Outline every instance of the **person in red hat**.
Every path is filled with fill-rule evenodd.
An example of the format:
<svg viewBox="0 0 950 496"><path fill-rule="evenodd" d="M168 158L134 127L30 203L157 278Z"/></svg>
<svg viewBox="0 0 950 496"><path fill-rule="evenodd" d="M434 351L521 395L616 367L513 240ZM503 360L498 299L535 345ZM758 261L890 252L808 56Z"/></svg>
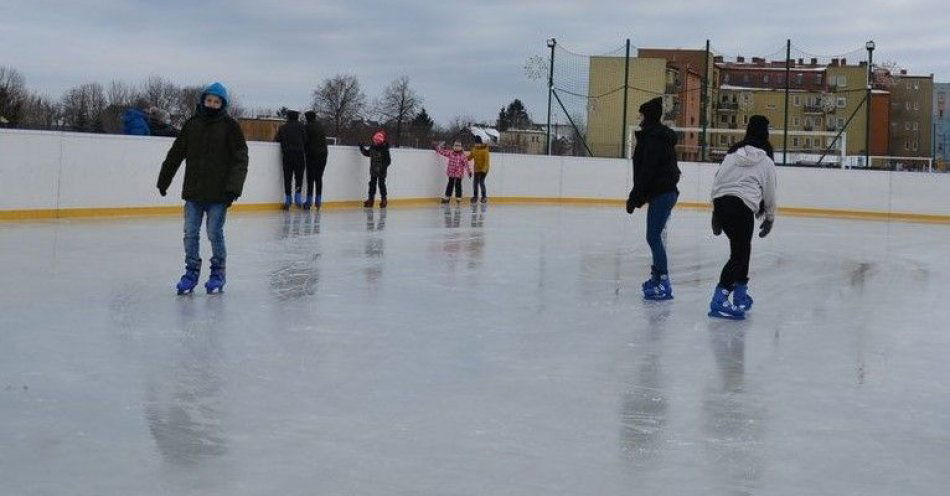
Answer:
<svg viewBox="0 0 950 496"><path fill-rule="evenodd" d="M368 147L361 144L359 146L360 152L365 156L370 158L370 176L368 196L368 200L363 204L364 208L372 208L374 204L377 187L378 187L381 199L380 204L380 208L387 208L387 191L386 184L387 170L391 162L390 148L385 130L378 130L372 137L373 144Z"/></svg>

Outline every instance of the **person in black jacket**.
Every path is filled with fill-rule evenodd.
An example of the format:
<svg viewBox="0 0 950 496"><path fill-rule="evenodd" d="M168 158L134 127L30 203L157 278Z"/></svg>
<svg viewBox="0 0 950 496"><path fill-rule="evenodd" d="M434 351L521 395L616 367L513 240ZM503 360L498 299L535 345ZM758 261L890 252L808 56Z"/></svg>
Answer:
<svg viewBox="0 0 950 496"><path fill-rule="evenodd" d="M302 207L302 200L301 196L305 162L306 130L303 124L299 122L299 111L289 110L286 116L287 122L280 127L274 140L279 142L281 147L285 196L283 209L289 209L292 199L291 194L293 185L293 203L298 207Z"/></svg>
<svg viewBox="0 0 950 496"><path fill-rule="evenodd" d="M157 183L158 192L164 197L183 160L187 162L181 197L185 200L184 219L184 242L186 271L177 285L178 294L190 294L197 283L200 271L199 236L202 220L206 217L207 234L212 246L211 271L206 287L208 293L221 292L225 283L226 250L223 230L227 210L236 199L241 196L248 169L248 150L244 135L238 123L227 114L228 91L221 83L214 83L204 90L195 115L186 121L163 162Z"/></svg>
<svg viewBox="0 0 950 496"><path fill-rule="evenodd" d="M390 149L387 139L385 131L379 130L373 136L373 145L369 147L363 145L359 145L360 152L365 156L370 158L370 175L368 199L364 204L364 208L373 208L377 186L381 197L380 208L387 208L387 194L386 183L387 171L391 161Z"/></svg>
<svg viewBox="0 0 950 496"><path fill-rule="evenodd" d="M317 119L315 111L306 111L305 115L306 121L306 170L307 198L303 205L303 209L309 209L312 203L318 210L322 204L323 175L325 170L328 154L325 131L322 125Z"/></svg>
<svg viewBox="0 0 950 496"><path fill-rule="evenodd" d="M633 186L626 204L626 211L631 214L637 208L649 203L647 215L647 241L651 249L653 261L650 279L642 284L643 297L650 300L665 300L673 298L669 276L667 256L663 242L662 234L678 196L677 186L680 176L675 150L677 139L676 134L669 128L661 123L663 109L662 98L658 97L643 104L639 109L643 117L640 130L636 132L636 143L633 156Z"/></svg>

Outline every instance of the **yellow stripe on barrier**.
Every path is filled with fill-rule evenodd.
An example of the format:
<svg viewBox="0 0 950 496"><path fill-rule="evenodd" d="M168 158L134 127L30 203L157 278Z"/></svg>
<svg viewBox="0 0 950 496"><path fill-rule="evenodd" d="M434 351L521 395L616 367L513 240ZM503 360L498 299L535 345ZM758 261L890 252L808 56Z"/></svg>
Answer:
<svg viewBox="0 0 950 496"><path fill-rule="evenodd" d="M181 215L182 206L160 206L154 207L73 208L50 209L0 210L0 221L24 221L63 218L82 218L136 216ZM950 215L917 214L911 213L793 207L780 207L778 213L789 216L835 218L886 221L901 221L921 223L950 223ZM626 201L622 199L535 197L497 197L489 199L492 204L513 205L541 205L610 206L622 207ZM274 211L281 208L281 203L236 203L231 210L236 213ZM390 207L415 207L437 205L440 198L407 198L388 201ZM332 210L358 208L362 206L363 201L337 201L335 202L324 202L322 208ZM679 202L676 208L709 210L712 204L697 202Z"/></svg>

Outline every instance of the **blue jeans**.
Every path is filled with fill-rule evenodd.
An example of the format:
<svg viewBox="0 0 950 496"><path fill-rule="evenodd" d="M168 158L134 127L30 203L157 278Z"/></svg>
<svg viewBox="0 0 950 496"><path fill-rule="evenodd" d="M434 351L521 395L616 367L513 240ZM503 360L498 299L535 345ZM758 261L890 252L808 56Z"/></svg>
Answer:
<svg viewBox="0 0 950 496"><path fill-rule="evenodd" d="M200 267L201 262L199 249L200 245L199 238L202 221L206 214L207 219L206 228L207 234L212 246L212 252L211 265L224 267L226 260L226 249L223 229L226 217L227 207L225 203L213 203L186 201L184 212L184 246L186 267L193 268Z"/></svg>
<svg viewBox="0 0 950 496"><path fill-rule="evenodd" d="M649 202L647 217L647 234L646 238L651 250L653 259L653 271L658 275L663 275L668 274L668 262L665 248L663 244L662 235L672 210L676 203L678 198L678 192L669 192L654 197Z"/></svg>

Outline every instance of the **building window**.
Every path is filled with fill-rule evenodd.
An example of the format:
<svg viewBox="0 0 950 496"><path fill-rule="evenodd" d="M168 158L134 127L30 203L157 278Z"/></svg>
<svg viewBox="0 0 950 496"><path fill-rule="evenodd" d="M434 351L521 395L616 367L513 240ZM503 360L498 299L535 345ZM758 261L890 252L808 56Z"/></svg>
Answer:
<svg viewBox="0 0 950 496"><path fill-rule="evenodd" d="M847 105L847 98L845 97L838 97L837 100L836 104L838 108L845 108Z"/></svg>
<svg viewBox="0 0 950 496"><path fill-rule="evenodd" d="M844 118L837 118L836 125L836 126L839 130L844 127Z"/></svg>
<svg viewBox="0 0 950 496"><path fill-rule="evenodd" d="M801 120L799 116L794 116L793 119L793 126L800 126L801 124Z"/></svg>
<svg viewBox="0 0 950 496"><path fill-rule="evenodd" d="M743 74L743 82L744 84L748 84L749 82L749 75L747 74Z"/></svg>
<svg viewBox="0 0 950 496"><path fill-rule="evenodd" d="M906 103L905 101L905 110L909 111L910 109L911 111L911 104L908 100Z"/></svg>
<svg viewBox="0 0 950 496"><path fill-rule="evenodd" d="M724 135L720 135L720 144L723 145L727 144L727 137Z"/></svg>
<svg viewBox="0 0 950 496"><path fill-rule="evenodd" d="M730 73L729 75L728 73L724 75L723 80L724 83L727 84L730 82Z"/></svg>
<svg viewBox="0 0 950 496"><path fill-rule="evenodd" d="M793 137L792 141L792 145L797 148L800 144L799 138L797 137Z"/></svg>
<svg viewBox="0 0 950 496"><path fill-rule="evenodd" d="M749 121L749 116L747 115L743 115L743 124L747 125Z"/></svg>
<svg viewBox="0 0 950 496"><path fill-rule="evenodd" d="M839 75L838 77L837 75L837 82L836 86L840 88L846 88L847 86L847 77L843 75Z"/></svg>
<svg viewBox="0 0 950 496"><path fill-rule="evenodd" d="M797 85L801 85L803 82L804 75L800 73L796 75L796 83Z"/></svg>
<svg viewBox="0 0 950 496"><path fill-rule="evenodd" d="M918 131L919 129L919 123L917 122L913 122L913 129L914 131Z"/></svg>
<svg viewBox="0 0 950 496"><path fill-rule="evenodd" d="M906 90L910 90L911 88L911 84L909 81L905 83L905 86Z"/></svg>
<svg viewBox="0 0 950 496"><path fill-rule="evenodd" d="M915 80L913 87L914 85L914 91L919 90L919 82L916 82Z"/></svg>
<svg viewBox="0 0 950 496"><path fill-rule="evenodd" d="M819 85L821 85L823 80L823 75L821 74L817 74L816 77L816 83Z"/></svg>
<svg viewBox="0 0 950 496"><path fill-rule="evenodd" d="M805 148L811 148L811 138L807 138L806 136L805 141Z"/></svg>
<svg viewBox="0 0 950 496"><path fill-rule="evenodd" d="M914 102L914 104L913 106L915 111L919 110L919 102Z"/></svg>
<svg viewBox="0 0 950 496"><path fill-rule="evenodd" d="M768 74L767 74L763 76L763 84L768 84L769 82L769 78Z"/></svg>
<svg viewBox="0 0 950 496"><path fill-rule="evenodd" d="M905 122L905 131L910 131L911 129L911 123L909 122Z"/></svg>
<svg viewBox="0 0 950 496"><path fill-rule="evenodd" d="M795 95L794 97L793 95L793 105L797 107L797 106L801 106L801 98L799 95Z"/></svg>
<svg viewBox="0 0 950 496"><path fill-rule="evenodd" d="M721 123L727 123L728 121L728 119L726 115L724 113L721 117Z"/></svg>
<svg viewBox="0 0 950 496"><path fill-rule="evenodd" d="M784 74L779 74L777 77L777 82L780 84L784 84L785 80L785 78Z"/></svg>
<svg viewBox="0 0 950 496"><path fill-rule="evenodd" d="M904 145L905 150L909 151L911 147L910 148L910 144L909 140L905 140Z"/></svg>

